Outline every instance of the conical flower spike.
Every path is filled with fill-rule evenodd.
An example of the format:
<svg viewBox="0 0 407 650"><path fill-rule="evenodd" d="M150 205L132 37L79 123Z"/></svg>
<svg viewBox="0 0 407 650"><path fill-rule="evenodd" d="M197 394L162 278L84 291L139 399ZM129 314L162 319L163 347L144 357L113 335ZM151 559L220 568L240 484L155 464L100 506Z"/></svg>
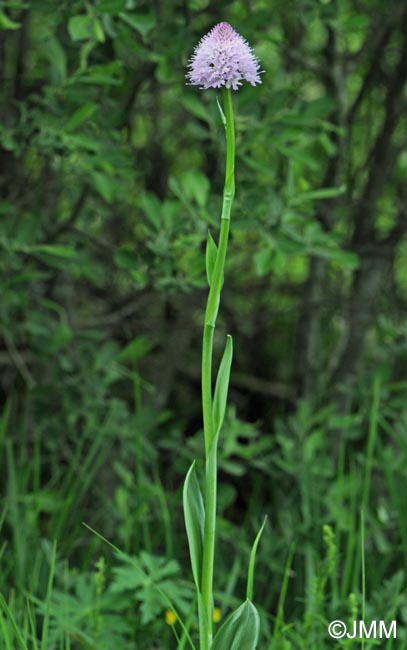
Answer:
<svg viewBox="0 0 407 650"><path fill-rule="evenodd" d="M240 35L226 22L220 22L208 34L201 39L190 60L187 78L192 85L198 85L203 89L224 87L237 90L244 80L254 85L261 83L259 62L246 40Z"/></svg>

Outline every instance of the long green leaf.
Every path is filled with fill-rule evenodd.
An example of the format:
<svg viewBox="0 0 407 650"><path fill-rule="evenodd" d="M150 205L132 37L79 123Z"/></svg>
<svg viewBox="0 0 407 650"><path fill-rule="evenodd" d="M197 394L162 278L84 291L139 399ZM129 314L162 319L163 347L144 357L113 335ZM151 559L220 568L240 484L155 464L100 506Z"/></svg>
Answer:
<svg viewBox="0 0 407 650"><path fill-rule="evenodd" d="M208 234L206 248L206 271L209 287L211 284L214 270L216 261L217 253L217 248L216 244L211 235L210 231L208 229Z"/></svg>
<svg viewBox="0 0 407 650"><path fill-rule="evenodd" d="M27 645L26 645L19 628L15 620L11 611L8 606L6 600L0 592L0 606L3 610L13 630L17 640L20 650L28 650Z"/></svg>
<svg viewBox="0 0 407 650"><path fill-rule="evenodd" d="M219 369L215 389L213 407L213 422L215 434L219 432L222 426L225 414L226 408L231 366L233 354L233 344L232 337L228 335L224 352Z"/></svg>
<svg viewBox="0 0 407 650"><path fill-rule="evenodd" d="M187 474L184 485L183 494L183 502L185 522L189 546L193 576L198 592L200 588L203 551L205 513L203 500L196 473L196 461L194 461L191 466Z"/></svg>
<svg viewBox="0 0 407 650"><path fill-rule="evenodd" d="M256 646L258 641L260 625L260 618L257 610L251 601L246 600L239 608L228 617L217 633L210 650L256 650Z"/></svg>
<svg viewBox="0 0 407 650"><path fill-rule="evenodd" d="M260 529L258 532L253 544L250 555L249 566L248 570L247 593L247 599L252 601L253 595L253 588L254 574L255 562L257 550L258 545L262 534L267 520L267 516L266 516Z"/></svg>
<svg viewBox="0 0 407 650"><path fill-rule="evenodd" d="M51 602L56 561L56 541L53 542L52 552L50 564L50 569L46 596L45 607L45 612L43 620L41 650L47 650L48 646L48 640L49 630L51 611Z"/></svg>

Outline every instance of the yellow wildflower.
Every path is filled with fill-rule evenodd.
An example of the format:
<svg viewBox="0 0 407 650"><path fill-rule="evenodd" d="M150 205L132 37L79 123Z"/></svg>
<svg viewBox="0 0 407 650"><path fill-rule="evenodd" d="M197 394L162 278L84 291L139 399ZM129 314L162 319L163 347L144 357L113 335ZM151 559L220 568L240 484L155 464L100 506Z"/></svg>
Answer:
<svg viewBox="0 0 407 650"><path fill-rule="evenodd" d="M213 611L213 620L216 624L217 623L220 621L221 617L221 612L219 608L217 607L215 607Z"/></svg>
<svg viewBox="0 0 407 650"><path fill-rule="evenodd" d="M168 608L165 612L165 621L168 625L173 626L177 620L177 617L174 611L169 609Z"/></svg>

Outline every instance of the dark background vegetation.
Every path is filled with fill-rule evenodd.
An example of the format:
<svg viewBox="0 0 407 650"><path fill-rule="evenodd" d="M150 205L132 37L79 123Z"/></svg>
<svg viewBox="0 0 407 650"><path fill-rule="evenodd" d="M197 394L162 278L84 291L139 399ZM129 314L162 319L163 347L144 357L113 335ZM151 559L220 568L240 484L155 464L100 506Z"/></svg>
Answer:
<svg viewBox="0 0 407 650"><path fill-rule="evenodd" d="M327 640L324 621L361 612L361 512L364 508L367 601L371 618L397 617L404 649L407 602L403 589L407 564L406 484L407 230L406 140L407 9L400 0L178 0L171 2L127 0L6 0L0 3L0 374L1 590L28 639L35 635L28 624L30 611L41 622L53 539L58 545L48 647L79 648L172 648L171 631L164 621L165 606L153 591L126 572L110 549L80 523L84 521L140 562L185 610L192 588L181 506L182 481L193 457L201 458L200 351L205 298L204 249L208 227L216 238L223 182L224 136L214 92L185 85L186 62L197 42L215 23L226 19L252 44L264 70L263 85L234 92L237 135L237 187L229 255L215 351L220 354L226 332L233 334L235 347L229 410L221 444L217 601L224 615L235 597L243 598L248 549L265 513L270 521L259 550L255 597L264 621L261 648L324 648Z"/></svg>

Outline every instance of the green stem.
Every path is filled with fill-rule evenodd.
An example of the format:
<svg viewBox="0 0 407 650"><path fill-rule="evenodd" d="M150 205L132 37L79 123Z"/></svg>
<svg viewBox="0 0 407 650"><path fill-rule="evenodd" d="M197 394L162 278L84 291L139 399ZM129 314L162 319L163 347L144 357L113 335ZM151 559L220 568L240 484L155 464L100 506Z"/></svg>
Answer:
<svg viewBox="0 0 407 650"><path fill-rule="evenodd" d="M202 621L199 629L207 631L201 635L201 650L209 650L212 644L213 634L213 581L215 546L217 483L217 436L218 432L214 431L212 413L212 369L213 337L222 286L228 240L231 209L235 191L234 171L235 149L235 138L232 99L232 92L228 89L223 90L226 137L226 170L218 250L206 307L203 340L202 363L202 399L206 464L205 489L205 521L203 559L201 592L203 614L205 618L202 626Z"/></svg>

